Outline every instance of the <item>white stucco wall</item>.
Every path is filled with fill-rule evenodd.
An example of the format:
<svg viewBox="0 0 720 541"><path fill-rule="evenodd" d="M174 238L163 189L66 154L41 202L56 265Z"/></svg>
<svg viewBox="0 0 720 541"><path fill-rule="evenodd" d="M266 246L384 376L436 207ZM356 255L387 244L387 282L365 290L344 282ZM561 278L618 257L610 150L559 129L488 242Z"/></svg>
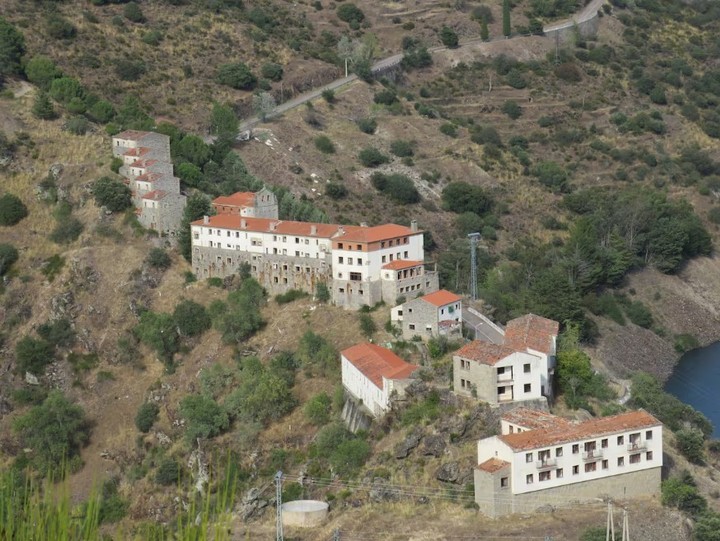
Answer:
<svg viewBox="0 0 720 541"><path fill-rule="evenodd" d="M362 401L364 405L375 417L379 417L389 409L389 393L387 389L380 389L361 372L343 355L341 355L341 370L343 386L353 395Z"/></svg>

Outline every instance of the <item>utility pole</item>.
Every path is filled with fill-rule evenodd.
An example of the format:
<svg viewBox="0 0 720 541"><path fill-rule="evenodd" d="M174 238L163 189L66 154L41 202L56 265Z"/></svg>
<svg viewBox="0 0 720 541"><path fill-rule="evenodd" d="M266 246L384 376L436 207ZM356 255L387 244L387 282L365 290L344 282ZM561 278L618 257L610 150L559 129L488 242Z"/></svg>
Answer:
<svg viewBox="0 0 720 541"><path fill-rule="evenodd" d="M613 506L612 501L608 501L608 509L606 531L606 541L615 541L614 527L613 512Z"/></svg>
<svg viewBox="0 0 720 541"><path fill-rule="evenodd" d="M467 235L470 240L471 254L471 298L474 302L477 300L477 254L476 256L478 242L481 237L480 233L471 233Z"/></svg>
<svg viewBox="0 0 720 541"><path fill-rule="evenodd" d="M282 510L282 477L283 475L281 471L278 471L275 476L276 494L276 541L284 541L283 531Z"/></svg>
<svg viewBox="0 0 720 541"><path fill-rule="evenodd" d="M623 508L623 518L622 537L622 541L630 541L629 528L629 521L628 517L627 510L626 508Z"/></svg>
<svg viewBox="0 0 720 541"><path fill-rule="evenodd" d="M338 528L336 528L333 533L333 541L341 541L340 529Z"/></svg>

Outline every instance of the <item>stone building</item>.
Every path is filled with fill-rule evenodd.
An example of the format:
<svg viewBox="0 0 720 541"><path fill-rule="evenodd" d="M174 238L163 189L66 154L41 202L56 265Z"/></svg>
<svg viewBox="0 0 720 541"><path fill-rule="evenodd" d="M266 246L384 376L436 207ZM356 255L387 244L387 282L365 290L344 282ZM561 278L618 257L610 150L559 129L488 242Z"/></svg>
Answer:
<svg viewBox="0 0 720 541"><path fill-rule="evenodd" d="M121 158L123 162L119 170L131 190L132 196L139 222L145 227L166 235L173 235L179 230L187 198L180 192L180 180L174 176L170 152L170 141L168 136L152 132L137 131L129 130L114 136L112 140L113 156Z"/></svg>
<svg viewBox="0 0 720 541"><path fill-rule="evenodd" d="M216 214L233 214L245 217L254 217L261 218L278 219L279 214L277 198L273 192L267 188L263 187L259 192L237 192L229 196L219 196L211 203Z"/></svg>
<svg viewBox="0 0 720 541"><path fill-rule="evenodd" d="M439 290L403 303L392 309L391 320L402 328L402 334L405 339L411 339L416 336L427 338L442 336L453 337L462 337L462 297L446 290Z"/></svg>
<svg viewBox="0 0 720 541"><path fill-rule="evenodd" d="M564 505L579 502L610 498L620 500L659 495L663 460L662 423L644 410L626 412L617 415L578 422L569 421L548 413L519 408L503 415L501 422L501 435L483 439L478 442L478 465L474 472L476 503L484 514L494 517L515 513L528 513L547 505Z"/></svg>
<svg viewBox="0 0 720 541"><path fill-rule="evenodd" d="M204 218L192 223L192 258L193 270L198 277L223 277L237 273L242 264L249 264L250 271L271 294L279 294L295 288L314 294L319 283L328 286L334 304L354 309L382 301L394 303L398 296L411 292L418 294L436 290L438 286L437 274L424 268L423 234L414 223L411 227L389 224L374 227L300 222L261 218L244 217L234 212ZM398 260L410 260L414 263L409 272L383 269L387 264Z"/></svg>

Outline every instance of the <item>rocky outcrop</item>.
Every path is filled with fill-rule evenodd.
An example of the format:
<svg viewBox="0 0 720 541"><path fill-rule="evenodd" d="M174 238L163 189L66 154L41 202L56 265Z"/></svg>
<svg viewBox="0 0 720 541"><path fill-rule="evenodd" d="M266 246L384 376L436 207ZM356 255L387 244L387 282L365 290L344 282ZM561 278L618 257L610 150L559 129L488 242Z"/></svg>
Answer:
<svg viewBox="0 0 720 541"><path fill-rule="evenodd" d="M420 443L422 435L419 431L415 431L410 433L407 437L396 446L394 451L396 459L403 459L409 456L410 452L417 447Z"/></svg>

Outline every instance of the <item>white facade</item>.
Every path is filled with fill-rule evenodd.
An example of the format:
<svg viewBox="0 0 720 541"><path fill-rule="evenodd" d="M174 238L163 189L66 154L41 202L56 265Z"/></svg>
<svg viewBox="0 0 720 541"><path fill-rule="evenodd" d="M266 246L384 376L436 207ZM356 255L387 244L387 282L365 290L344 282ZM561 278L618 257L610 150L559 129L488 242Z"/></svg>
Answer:
<svg viewBox="0 0 720 541"><path fill-rule="evenodd" d="M359 370L345 357L341 355L342 384L353 396L362 401L362 403L374 417L378 417L389 410L389 394L388 389L384 384L382 389L377 386Z"/></svg>
<svg viewBox="0 0 720 541"><path fill-rule="evenodd" d="M366 243L336 241L336 247L333 251L333 278L343 280L348 280L352 273L360 273L360 281L376 281L381 279L381 271L384 272L383 279L391 280L395 279L395 275L390 271L382 271L382 266L389 262L399 260L413 260L424 261L423 239L422 234L411 234L403 237L375 243L369 247Z"/></svg>
<svg viewBox="0 0 720 541"><path fill-rule="evenodd" d="M640 422L636 428L623 427L622 417L632 417L639 411L612 417L578 423L568 423L564 426L549 429L523 430L523 432L535 432L534 437L524 440L522 436L513 438L511 430L517 427L509 423L503 424L503 435L484 439L478 442L478 464L482 463L494 457L510 463L508 484L512 494L523 494L588 481L592 481L662 466L662 424L647 414L651 422ZM608 429L601 429L595 433L591 432L593 425L608 425ZM618 419L617 427L613 430L612 419Z"/></svg>
<svg viewBox="0 0 720 541"><path fill-rule="evenodd" d="M534 400L542 397L543 382L547 380L547 372L544 365L539 357L523 352L516 352L495 363L497 398L498 402Z"/></svg>

